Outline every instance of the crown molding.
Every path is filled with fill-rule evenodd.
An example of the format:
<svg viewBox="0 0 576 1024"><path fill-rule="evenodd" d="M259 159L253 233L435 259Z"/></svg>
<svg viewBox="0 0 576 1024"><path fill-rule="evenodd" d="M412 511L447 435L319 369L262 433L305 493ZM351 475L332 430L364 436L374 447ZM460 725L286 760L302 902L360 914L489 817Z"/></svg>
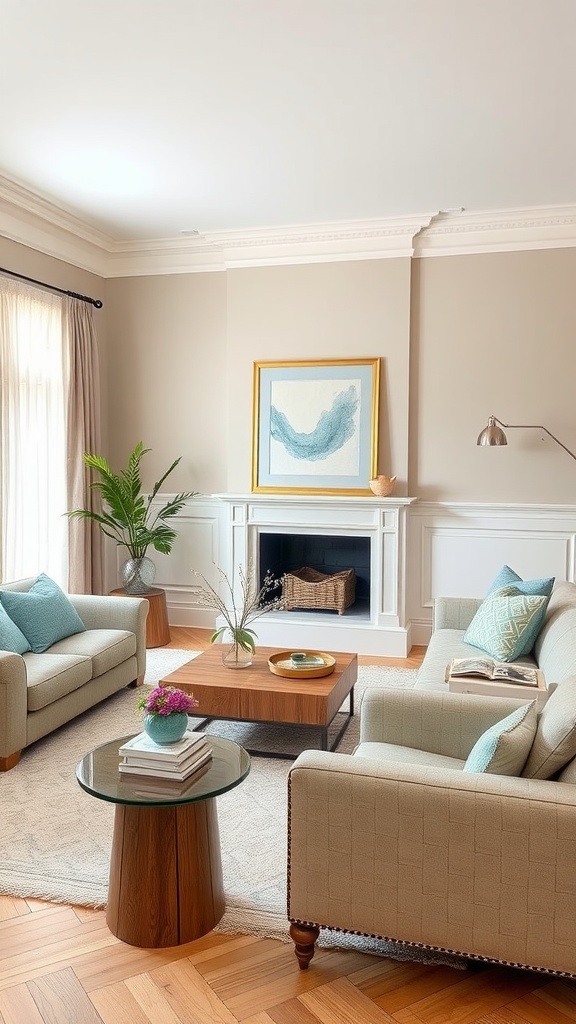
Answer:
<svg viewBox="0 0 576 1024"><path fill-rule="evenodd" d="M418 215L336 222L331 224L301 224L240 231L209 232L204 235L130 241L115 240L65 208L11 180L0 175L0 234L6 237L105 278L219 271L239 268L288 265L306 263L413 257L421 258L576 246L576 204L499 210L425 213Z"/></svg>
<svg viewBox="0 0 576 1024"><path fill-rule="evenodd" d="M105 278L110 248L114 245L114 240L95 229L70 211L58 206L46 198L5 177L0 176L0 234L15 241Z"/></svg>
<svg viewBox="0 0 576 1024"><path fill-rule="evenodd" d="M222 271L226 269L221 249L205 236L148 240L137 240L114 243L108 254L105 277L109 278L147 276Z"/></svg>
<svg viewBox="0 0 576 1024"><path fill-rule="evenodd" d="M338 222L331 224L310 224L227 232L213 232L193 237L116 243L109 257L107 277L183 273L308 263L410 257L414 251L414 237L430 223L433 214L372 220Z"/></svg>
<svg viewBox="0 0 576 1024"><path fill-rule="evenodd" d="M576 246L576 204L569 205L516 208L483 211L441 212L418 238L414 254L418 258L441 256L518 251Z"/></svg>

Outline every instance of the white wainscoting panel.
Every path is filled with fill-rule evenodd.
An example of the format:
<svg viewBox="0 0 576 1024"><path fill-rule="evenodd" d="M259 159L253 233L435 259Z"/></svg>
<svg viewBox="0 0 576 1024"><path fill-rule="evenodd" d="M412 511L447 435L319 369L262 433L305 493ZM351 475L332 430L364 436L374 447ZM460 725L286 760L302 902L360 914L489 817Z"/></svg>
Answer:
<svg viewBox="0 0 576 1024"><path fill-rule="evenodd" d="M425 645L430 638L433 601L437 596L483 596L501 565L508 564L523 578L535 578L554 575L557 580L575 581L576 575L576 506L561 506L420 502L409 508L408 537L408 616L412 622L412 643Z"/></svg>

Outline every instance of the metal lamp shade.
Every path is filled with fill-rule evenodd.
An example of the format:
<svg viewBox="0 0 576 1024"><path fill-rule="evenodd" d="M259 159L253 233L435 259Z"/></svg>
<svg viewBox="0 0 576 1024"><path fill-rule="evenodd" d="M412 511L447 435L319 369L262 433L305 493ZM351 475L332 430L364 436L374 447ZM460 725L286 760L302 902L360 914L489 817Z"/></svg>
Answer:
<svg viewBox="0 0 576 1024"><path fill-rule="evenodd" d="M477 442L477 446L498 446L507 445L507 439L505 433L496 423L494 417L490 417L488 421L488 425L482 430L478 437Z"/></svg>

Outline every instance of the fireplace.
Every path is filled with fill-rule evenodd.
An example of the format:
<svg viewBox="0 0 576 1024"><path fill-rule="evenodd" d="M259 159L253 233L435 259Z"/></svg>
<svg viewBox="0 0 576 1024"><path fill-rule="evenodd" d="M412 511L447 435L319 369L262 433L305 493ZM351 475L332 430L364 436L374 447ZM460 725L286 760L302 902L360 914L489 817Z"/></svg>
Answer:
<svg viewBox="0 0 576 1024"><path fill-rule="evenodd" d="M259 558L260 584L268 569L277 580L286 572L295 572L304 567L315 569L327 575L332 575L346 569L355 569L356 589L355 602L344 614L358 614L362 611L369 619L370 607L370 538L362 536L344 536L325 534L259 532ZM339 614L328 609L325 614L330 615Z"/></svg>
<svg viewBox="0 0 576 1024"><path fill-rule="evenodd" d="M399 657L405 657L410 649L409 629L405 620L406 539L406 511L414 498L379 498L372 496L269 494L254 493L249 495L225 494L216 496L228 505L227 539L221 562L236 587L241 586L240 571L253 564L260 581L268 568L276 576L305 567L328 573L354 568L357 576L357 599L343 614L330 610L293 609L266 613L257 619L258 645L281 649L308 649Z"/></svg>

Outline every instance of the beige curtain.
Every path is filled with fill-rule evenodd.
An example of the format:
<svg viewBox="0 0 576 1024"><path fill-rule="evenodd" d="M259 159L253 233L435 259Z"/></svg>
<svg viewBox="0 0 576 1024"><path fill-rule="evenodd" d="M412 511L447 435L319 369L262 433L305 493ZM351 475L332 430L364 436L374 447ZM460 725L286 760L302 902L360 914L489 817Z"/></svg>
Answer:
<svg viewBox="0 0 576 1024"><path fill-rule="evenodd" d="M89 475L83 461L84 452L100 453L100 394L98 356L92 305L67 297L64 301L63 318L69 377L67 420L67 491L68 509L82 508L100 510L99 492L90 487ZM69 529L68 589L70 593L102 593L104 577L102 535L99 527L89 519L68 519Z"/></svg>
<svg viewBox="0 0 576 1024"><path fill-rule="evenodd" d="M0 578L9 581L45 572L66 588L68 571L65 466L66 434L65 406L66 378L62 325L62 304L59 296L0 276Z"/></svg>

